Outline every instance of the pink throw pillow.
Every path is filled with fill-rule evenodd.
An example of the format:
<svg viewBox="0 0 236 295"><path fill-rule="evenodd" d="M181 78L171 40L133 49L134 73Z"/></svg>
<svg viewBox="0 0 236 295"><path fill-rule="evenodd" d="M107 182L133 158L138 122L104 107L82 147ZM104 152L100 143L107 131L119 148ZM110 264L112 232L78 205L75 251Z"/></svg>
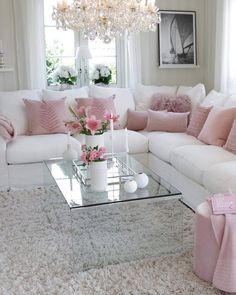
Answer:
<svg viewBox="0 0 236 295"><path fill-rule="evenodd" d="M228 151L233 153L236 154L236 120L235 120L232 127L227 140L226 143L223 147Z"/></svg>
<svg viewBox="0 0 236 295"><path fill-rule="evenodd" d="M163 111L156 111L148 110L148 115L147 128L144 130L151 131L156 131L177 132L185 132L187 127L188 121L188 117L189 113L178 113Z"/></svg>
<svg viewBox="0 0 236 295"><path fill-rule="evenodd" d="M188 127L186 133L195 137L198 137L204 125L210 111L212 107L206 107L199 105L198 105L195 110L194 110L190 119L190 122Z"/></svg>
<svg viewBox="0 0 236 295"><path fill-rule="evenodd" d="M180 95L178 96L166 94L161 94L157 93L152 96L151 110L158 111L166 110L169 112L183 113L187 112L191 112L191 102L190 98L186 95Z"/></svg>
<svg viewBox="0 0 236 295"><path fill-rule="evenodd" d="M128 108L127 119L127 126L126 126L128 130L139 131L139 130L143 130L146 128L147 124L148 116L148 112L146 111L133 111L129 109Z"/></svg>
<svg viewBox="0 0 236 295"><path fill-rule="evenodd" d="M28 130L30 135L52 134L55 133L68 133L64 123L68 118L64 100L46 101L37 101L33 100L23 99L26 109L26 114L28 122Z"/></svg>
<svg viewBox="0 0 236 295"><path fill-rule="evenodd" d="M83 106L89 109L88 113L90 117L92 115L96 116L97 119L103 119L105 111L110 112L111 112L116 115L116 111L114 103L115 95L105 99L103 98L78 98L76 99L77 103L77 107L79 108Z"/></svg>
<svg viewBox="0 0 236 295"><path fill-rule="evenodd" d="M218 146L222 146L225 144L233 123L236 118L236 108L229 108L225 109L225 108L214 106L211 110L203 127L198 137L198 139L207 144L215 145Z"/></svg>

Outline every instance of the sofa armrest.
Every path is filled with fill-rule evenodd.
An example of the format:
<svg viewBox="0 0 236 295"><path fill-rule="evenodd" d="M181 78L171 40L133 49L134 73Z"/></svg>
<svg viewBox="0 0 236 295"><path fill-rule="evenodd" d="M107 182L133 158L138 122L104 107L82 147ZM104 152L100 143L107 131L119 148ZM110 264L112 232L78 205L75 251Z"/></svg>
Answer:
<svg viewBox="0 0 236 295"><path fill-rule="evenodd" d="M8 169L6 153L7 147L7 143L5 139L0 136L0 188L3 187L8 187Z"/></svg>

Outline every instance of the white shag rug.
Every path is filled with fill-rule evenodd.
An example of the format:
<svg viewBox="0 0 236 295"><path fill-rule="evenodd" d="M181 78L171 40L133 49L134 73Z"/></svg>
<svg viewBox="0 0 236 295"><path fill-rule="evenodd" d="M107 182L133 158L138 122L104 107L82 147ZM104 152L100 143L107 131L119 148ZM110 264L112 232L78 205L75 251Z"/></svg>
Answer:
<svg viewBox="0 0 236 295"><path fill-rule="evenodd" d="M192 257L194 213L184 206L184 254L177 254L158 258L111 265L100 269L94 269L84 272L71 274L71 248L69 235L70 219L66 217L64 219L58 218L67 207L63 199L59 198L58 204L62 210L52 213L50 202L45 207L45 196L40 189L20 191L0 192L0 295L7 295L59 295L63 294L69 295L159 295L180 294L187 295L194 294L198 295L225 294L215 289L205 282L197 278L192 271ZM50 190L51 200L58 198L59 191L53 186Z"/></svg>

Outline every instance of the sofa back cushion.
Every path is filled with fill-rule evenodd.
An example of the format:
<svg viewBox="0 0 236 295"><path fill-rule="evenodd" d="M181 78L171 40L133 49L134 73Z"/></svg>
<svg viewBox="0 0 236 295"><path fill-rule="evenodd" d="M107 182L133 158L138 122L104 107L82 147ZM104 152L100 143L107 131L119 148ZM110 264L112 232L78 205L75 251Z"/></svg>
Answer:
<svg viewBox="0 0 236 295"><path fill-rule="evenodd" d="M146 131L156 131L177 132L185 132L187 127L188 122L188 118L189 112L185 113L176 113L164 111L156 111L148 110L148 118Z"/></svg>
<svg viewBox="0 0 236 295"><path fill-rule="evenodd" d="M227 99L228 95L223 93L218 92L214 90L211 90L205 98L202 103L203 106L223 106Z"/></svg>
<svg viewBox="0 0 236 295"><path fill-rule="evenodd" d="M231 129L225 145L224 144L224 149L226 149L226 150L235 154L236 154L236 120L235 120Z"/></svg>
<svg viewBox="0 0 236 295"><path fill-rule="evenodd" d="M209 113L212 107L205 107L201 105L200 105L196 107L196 108L192 113L188 127L186 133L195 137L198 137L207 119Z"/></svg>
<svg viewBox="0 0 236 295"><path fill-rule="evenodd" d="M159 111L166 110L169 112L176 112L178 113L191 112L191 101L189 97L185 95L181 95L177 96L178 95L161 94L157 93L152 96L152 100L150 109L155 111Z"/></svg>
<svg viewBox="0 0 236 295"><path fill-rule="evenodd" d="M146 111L136 111L128 110L128 113L127 126L126 126L128 130L138 131L143 130L146 128L147 124L148 116L148 112Z"/></svg>
<svg viewBox="0 0 236 295"><path fill-rule="evenodd" d="M236 94L232 94L234 95L230 95L225 102L224 105L225 108L236 107Z"/></svg>
<svg viewBox="0 0 236 295"><path fill-rule="evenodd" d="M17 135L23 135L27 134L28 126L26 115L25 105L23 101L24 97L26 99L36 100L34 101L40 101L42 97L42 94L40 90L17 90L19 91L0 92L0 114L8 118L12 123L16 130Z"/></svg>
<svg viewBox="0 0 236 295"><path fill-rule="evenodd" d="M65 122L68 118L67 114L64 100L42 101L36 101L24 99L26 109L26 113L28 122L28 135L41 135L46 134L63 133L67 133L67 129L65 126Z"/></svg>
<svg viewBox="0 0 236 295"><path fill-rule="evenodd" d="M127 113L128 109L135 110L135 104L133 94L131 90L132 89L126 88L103 87L92 85L90 86L89 87L89 96L96 98L106 98L115 95L114 103L116 112L120 117L119 122L122 128L126 125L127 121Z"/></svg>
<svg viewBox="0 0 236 295"><path fill-rule="evenodd" d="M88 88L87 86L79 88L60 91L56 91L45 89L42 90L42 96L45 101L51 101L56 100L65 99L65 105L67 109L68 115L69 116L71 116L71 114L69 110L69 107L75 107L76 105L76 101L75 99L80 97L87 98L88 98Z"/></svg>
<svg viewBox="0 0 236 295"><path fill-rule="evenodd" d="M207 144L215 145L218 146L222 146L224 145L226 141L234 121L236 118L236 108L230 108L224 109L226 108L214 106L211 110L203 127L198 137L198 139Z"/></svg>
<svg viewBox="0 0 236 295"><path fill-rule="evenodd" d="M191 100L192 110L194 110L197 106L199 104L202 102L206 95L206 93L205 86L202 84L200 83L192 87L183 86L179 86L178 90L177 91L177 95L187 95Z"/></svg>
<svg viewBox="0 0 236 295"><path fill-rule="evenodd" d="M161 86L147 85L137 84L135 89L134 92L135 96L136 108L138 110L147 110L150 108L152 100L152 96L157 93L162 94L175 95L177 91L177 86Z"/></svg>

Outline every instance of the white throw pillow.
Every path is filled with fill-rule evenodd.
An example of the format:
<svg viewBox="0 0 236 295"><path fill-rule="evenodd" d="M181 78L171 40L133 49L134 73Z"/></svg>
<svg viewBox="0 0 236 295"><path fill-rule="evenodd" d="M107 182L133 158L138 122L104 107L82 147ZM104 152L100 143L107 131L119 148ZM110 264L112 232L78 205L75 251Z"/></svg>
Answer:
<svg viewBox="0 0 236 295"><path fill-rule="evenodd" d="M223 93L218 92L214 90L211 90L205 98L202 103L203 106L223 106L225 102L227 99L228 95Z"/></svg>
<svg viewBox="0 0 236 295"><path fill-rule="evenodd" d="M69 109L69 107L70 107L74 108L76 105L76 98L88 98L88 88L87 86L79 88L60 91L56 91L45 89L42 90L42 93L43 99L50 101L51 100L56 100L65 98L65 104L67 109L68 119L73 119L73 116Z"/></svg>
<svg viewBox="0 0 236 295"><path fill-rule="evenodd" d="M26 116L25 105L23 101L23 98L27 99L36 100L41 100L42 96L42 92L39 90L17 90L19 91L0 92L0 114L7 117L13 124L16 130L18 136L19 135L23 135L27 134L28 129L28 125Z"/></svg>
<svg viewBox="0 0 236 295"><path fill-rule="evenodd" d="M146 110L150 108L151 104L151 100L152 96L156 93L165 94L175 95L177 90L177 86L154 86L148 85L150 86L139 84L138 85L137 83L136 88L134 91L135 95L136 109L139 110Z"/></svg>
<svg viewBox="0 0 236 295"><path fill-rule="evenodd" d="M198 104L202 102L206 95L206 93L205 86L202 84L200 83L192 87L184 86L179 86L177 93L177 95L187 95L191 100L192 106L192 110L195 109Z"/></svg>
<svg viewBox="0 0 236 295"><path fill-rule="evenodd" d="M224 107L228 108L235 107L236 107L236 94L232 94L234 95L230 95L226 100L224 104Z"/></svg>
<svg viewBox="0 0 236 295"><path fill-rule="evenodd" d="M117 114L121 116L119 121L122 128L126 125L127 121L127 111L128 109L133 110L135 110L135 104L133 96L132 90L128 88L122 88L106 87L102 87L94 85L90 85L89 88L89 95L90 97L99 98L106 98L113 95L116 95L114 102Z"/></svg>

